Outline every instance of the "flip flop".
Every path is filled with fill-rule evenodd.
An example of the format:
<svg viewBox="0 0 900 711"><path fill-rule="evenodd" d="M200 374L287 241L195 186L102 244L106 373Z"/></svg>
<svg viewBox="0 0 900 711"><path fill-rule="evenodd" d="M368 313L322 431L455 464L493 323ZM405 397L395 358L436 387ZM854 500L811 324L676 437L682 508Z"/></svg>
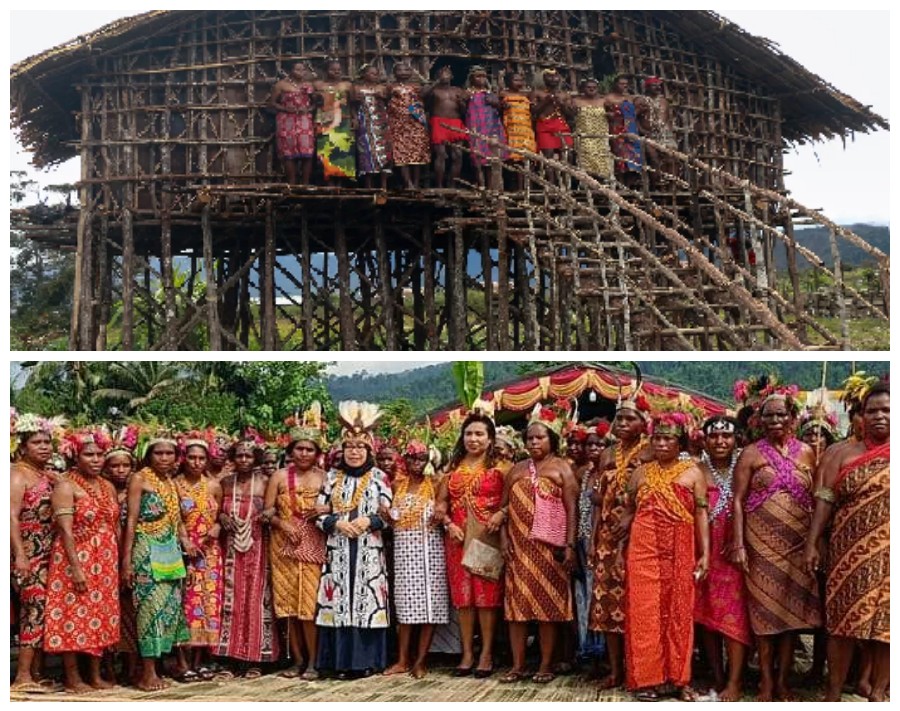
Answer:
<svg viewBox="0 0 900 711"><path fill-rule="evenodd" d="M226 681L236 679L235 674L231 670L223 668L216 672L215 673L213 678L217 681Z"/></svg>
<svg viewBox="0 0 900 711"><path fill-rule="evenodd" d="M302 669L298 666L293 666L277 674L279 678L293 679L297 678L302 676Z"/></svg>
<svg viewBox="0 0 900 711"><path fill-rule="evenodd" d="M308 669L300 675L300 679L306 681L315 681L320 679L320 675L318 671L314 669Z"/></svg>
<svg viewBox="0 0 900 711"><path fill-rule="evenodd" d="M196 682L200 680L200 675L192 669L188 669L180 674L174 675L171 677L176 681L180 683L192 683Z"/></svg>
<svg viewBox="0 0 900 711"><path fill-rule="evenodd" d="M552 672L538 672L532 676L532 682L540 684L546 684L552 682L557 676Z"/></svg>
<svg viewBox="0 0 900 711"><path fill-rule="evenodd" d="M215 671L210 667L204 666L198 667L197 673L200 678L205 681L212 680L215 676Z"/></svg>
<svg viewBox="0 0 900 711"><path fill-rule="evenodd" d="M262 675L262 670L256 667L252 667L244 671L243 678L249 680L259 679Z"/></svg>

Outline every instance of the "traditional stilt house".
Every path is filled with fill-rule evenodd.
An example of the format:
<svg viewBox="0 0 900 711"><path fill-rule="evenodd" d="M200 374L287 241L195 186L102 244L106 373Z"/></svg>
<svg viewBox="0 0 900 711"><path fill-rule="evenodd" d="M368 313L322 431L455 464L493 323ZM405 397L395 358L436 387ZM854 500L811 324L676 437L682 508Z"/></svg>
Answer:
<svg viewBox="0 0 900 711"><path fill-rule="evenodd" d="M854 234L792 200L784 182L782 153L790 145L888 128L885 120L795 62L770 43L707 11L215 11L156 11L126 18L19 63L11 71L12 124L39 167L80 156L79 213L68 230L32 228L31 235L77 246L78 264L70 345L76 349L563 349L723 349L848 347L848 320L857 313L888 323L889 258ZM666 155L665 167L644 170L638 185L596 180L568 163L550 165L539 155L516 169L525 173L524 191L480 190L466 182L451 190L379 191L353 187L288 187L274 152L274 118L267 106L272 86L299 57L320 68L326 57L337 58L350 78L367 62L387 73L402 58L427 78L438 65L450 64L459 79L473 63L485 66L495 87L508 72L521 72L533 86L546 68L557 68L570 88L587 75L606 81L623 72L636 90L648 75L662 77L673 114L674 145L641 144ZM806 313L799 274L813 268L835 283L839 328L831 331ZM869 254L877 276L870 292L843 281L838 243L851 242ZM798 220L827 226L831 239L828 264L795 242L793 229Z"/></svg>

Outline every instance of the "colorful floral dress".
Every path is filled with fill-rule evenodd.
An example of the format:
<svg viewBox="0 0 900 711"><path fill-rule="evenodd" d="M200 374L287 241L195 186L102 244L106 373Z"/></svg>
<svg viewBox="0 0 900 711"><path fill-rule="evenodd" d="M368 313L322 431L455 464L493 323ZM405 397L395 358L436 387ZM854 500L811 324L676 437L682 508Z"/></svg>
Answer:
<svg viewBox="0 0 900 711"><path fill-rule="evenodd" d="M159 478L151 469L145 468L140 474L156 491L142 491L132 553L138 645L140 655L145 658L156 658L171 651L175 646L190 641L182 604L182 583L185 573L181 560L181 551L177 536L180 509L177 489L171 480Z"/></svg>
<svg viewBox="0 0 900 711"><path fill-rule="evenodd" d="M118 644L120 634L119 625L119 578L117 533L118 505L114 495L103 488L95 496L80 474L73 471L68 474L68 479L83 491L84 495L74 501L75 510L72 522L72 529L78 561L86 580L87 591L80 593L74 587L72 568L65 550L63 536L58 534L53 544L49 573L45 622L44 650L51 653L81 652L100 657L105 649Z"/></svg>
<svg viewBox="0 0 900 711"><path fill-rule="evenodd" d="M188 537L201 553L187 562L187 576L183 596L183 606L190 636L189 646L215 646L218 642L220 633L223 590L223 558L220 540L205 541L207 534L216 523L218 512L218 503L209 493L209 479L202 475L197 482L192 484L185 477L176 480L181 501L182 517Z"/></svg>
<svg viewBox="0 0 900 711"><path fill-rule="evenodd" d="M619 174L630 172L640 172L642 168L642 162L640 142L639 138L623 135L627 134L638 134L638 128L635 104L629 100L624 100L620 103L613 105L609 115L609 131L612 137L612 151L615 157L615 172Z"/></svg>
<svg viewBox="0 0 900 711"><path fill-rule="evenodd" d="M351 124L351 114L349 109L347 92L337 87L326 86L322 90L323 104L316 114L316 152L323 167L324 177L347 178L356 179L356 164L354 146L354 134Z"/></svg>

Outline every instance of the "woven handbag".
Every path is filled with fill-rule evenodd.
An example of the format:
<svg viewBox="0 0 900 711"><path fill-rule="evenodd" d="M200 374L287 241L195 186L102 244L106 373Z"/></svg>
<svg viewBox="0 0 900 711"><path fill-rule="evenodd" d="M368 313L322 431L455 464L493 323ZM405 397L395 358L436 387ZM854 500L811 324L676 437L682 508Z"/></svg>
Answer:
<svg viewBox="0 0 900 711"><path fill-rule="evenodd" d="M537 483L537 471L533 460L529 460L528 464L533 488L535 505L531 533L531 538L555 547L566 547L567 520L565 507L561 498L542 492Z"/></svg>

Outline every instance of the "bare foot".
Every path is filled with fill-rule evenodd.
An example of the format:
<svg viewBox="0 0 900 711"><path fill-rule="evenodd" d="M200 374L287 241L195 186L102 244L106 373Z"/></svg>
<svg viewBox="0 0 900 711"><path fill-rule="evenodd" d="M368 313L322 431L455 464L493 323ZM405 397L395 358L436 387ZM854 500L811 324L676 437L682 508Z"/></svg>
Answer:
<svg viewBox="0 0 900 711"><path fill-rule="evenodd" d="M116 684L112 682L106 680L102 678L98 678L96 679L92 679L89 683L91 687L97 690L106 690L110 689L115 688Z"/></svg>
<svg viewBox="0 0 900 711"><path fill-rule="evenodd" d="M605 677L598 682L598 688L601 690L608 690L617 688L622 686L623 681L621 677L610 674Z"/></svg>
<svg viewBox="0 0 900 711"><path fill-rule="evenodd" d="M856 688L857 694L865 698L869 698L872 693L872 688L870 683L866 681L860 681Z"/></svg>
<svg viewBox="0 0 900 711"><path fill-rule="evenodd" d="M778 684L775 688L775 698L782 702L796 701L798 700L797 696L792 692L790 688L783 684Z"/></svg>
<svg viewBox="0 0 900 711"><path fill-rule="evenodd" d="M719 701L728 702L735 702L740 700L743 694L742 689L740 684L728 684L718 695Z"/></svg>
<svg viewBox="0 0 900 711"><path fill-rule="evenodd" d="M64 684L65 691L68 693L81 694L91 693L94 689L93 687L83 681L72 684Z"/></svg>
<svg viewBox="0 0 900 711"><path fill-rule="evenodd" d="M384 670L383 675L387 676L399 674L407 673L411 670L408 665L403 665L399 662Z"/></svg>
<svg viewBox="0 0 900 711"><path fill-rule="evenodd" d="M136 685L138 689L145 691L163 690L169 687L169 683L158 677L148 680L143 679Z"/></svg>
<svg viewBox="0 0 900 711"><path fill-rule="evenodd" d="M422 679L427 675L428 671L424 664L418 664L414 666L411 672L411 676L416 679Z"/></svg>
<svg viewBox="0 0 900 711"><path fill-rule="evenodd" d="M760 682L760 684L756 700L760 702L769 702L773 701L773 686L772 682L768 682L764 680Z"/></svg>

